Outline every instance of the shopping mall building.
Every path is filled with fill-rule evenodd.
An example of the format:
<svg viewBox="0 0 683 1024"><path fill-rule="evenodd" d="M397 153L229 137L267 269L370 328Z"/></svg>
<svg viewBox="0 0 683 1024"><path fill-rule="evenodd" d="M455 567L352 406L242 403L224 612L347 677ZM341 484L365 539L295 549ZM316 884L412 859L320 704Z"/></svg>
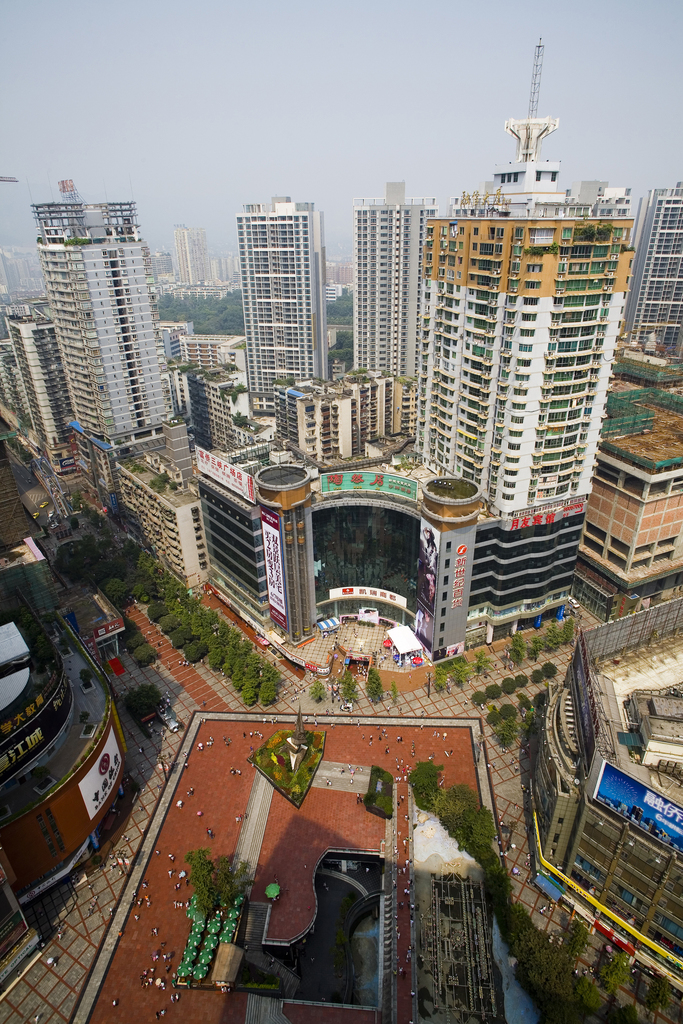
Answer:
<svg viewBox="0 0 683 1024"><path fill-rule="evenodd" d="M198 456L199 487L210 566L210 581L217 594L262 632L275 626L296 645L310 637L318 621L372 606L381 616L412 627L433 659L438 661L475 645L490 641L562 611L570 589L584 514L584 501L560 500L511 519L493 515L477 483L453 477L435 477L421 467L404 474L399 468L385 473L382 466L326 473L290 462L257 466L232 463L229 456L216 451Z"/></svg>

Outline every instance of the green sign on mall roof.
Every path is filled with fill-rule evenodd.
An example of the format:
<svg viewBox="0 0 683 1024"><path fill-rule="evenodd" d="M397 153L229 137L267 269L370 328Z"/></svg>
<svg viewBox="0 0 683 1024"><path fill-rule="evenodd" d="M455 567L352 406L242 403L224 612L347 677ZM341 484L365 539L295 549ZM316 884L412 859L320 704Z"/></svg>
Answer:
<svg viewBox="0 0 683 1024"><path fill-rule="evenodd" d="M321 490L322 494L342 491L359 490L400 496L417 501L417 482L403 477L370 471L366 472L329 473L321 475Z"/></svg>

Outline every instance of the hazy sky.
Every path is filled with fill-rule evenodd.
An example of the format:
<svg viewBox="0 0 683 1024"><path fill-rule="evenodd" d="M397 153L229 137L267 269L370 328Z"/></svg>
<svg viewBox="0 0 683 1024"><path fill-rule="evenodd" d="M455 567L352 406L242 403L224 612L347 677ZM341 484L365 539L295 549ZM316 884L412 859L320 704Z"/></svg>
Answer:
<svg viewBox="0 0 683 1024"><path fill-rule="evenodd" d="M57 179L72 177L87 202L135 197L144 234L153 247L171 245L174 223L205 227L210 248L235 246L235 213L245 204L285 194L325 211L328 253L350 252L352 197L382 195L385 180L406 180L408 196L435 195L444 208L449 196L489 180L494 163L514 159L514 142L502 131L505 118L526 116L534 45L541 35L546 48L538 114L560 117L560 129L544 144L543 157L562 160L562 186L580 178L597 178L632 187L636 199L651 187L673 186L683 176L681 70L683 5L675 0L540 2L467 3L441 0L421 4L404 0L246 0L110 0L0 0L1 174L19 177L20 184L0 184L0 245L32 245L36 239L29 203L57 197Z"/></svg>

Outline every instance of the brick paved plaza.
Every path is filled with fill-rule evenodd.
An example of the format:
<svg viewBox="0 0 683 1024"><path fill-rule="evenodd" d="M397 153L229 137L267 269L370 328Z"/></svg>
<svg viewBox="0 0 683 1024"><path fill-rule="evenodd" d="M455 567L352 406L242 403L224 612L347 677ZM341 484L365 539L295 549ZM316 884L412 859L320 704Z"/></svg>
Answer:
<svg viewBox="0 0 683 1024"><path fill-rule="evenodd" d="M39 1012L41 1024L70 1021L88 978L94 979L93 965L97 952L113 952L118 937L108 914L116 906L127 880L107 857L112 849L130 858L132 872L144 861L143 844L149 822L168 784L159 760L172 761L182 741L182 735L154 730L151 741L142 737L119 701L119 708L128 745L127 768L143 787L130 818L118 828L113 842L102 848L105 855L104 871L97 869L77 889L75 906L65 917L66 926L61 940L54 939L35 957L28 970L0 998L0 1024L29 1021ZM471 694L491 682L499 683L510 672L500 659L505 640L485 649L494 663L486 678L473 677L464 687L427 695L424 677L408 680L414 689L402 691L395 706L389 698L375 705L362 694L353 715L385 722L402 718L404 722L387 728L407 733L411 720L427 718L455 726L453 719L476 719L475 736L483 737L489 801L497 819L512 830L504 839L515 846L507 851L508 870L516 868L520 873L512 877L515 896L527 906L537 927L560 934L568 924L567 912L557 906L551 916L539 912L546 901L530 883L531 868L526 866L529 853L522 787L528 782L529 759L521 750L518 741L503 757L488 726L471 703ZM126 653L120 656L127 673L113 681L119 695L143 681L151 681L170 693L178 718L187 726L196 712L202 715L246 713L240 698L227 678L203 665L179 666L179 654L145 617L141 608L131 612L144 632L150 632L150 642L157 644L161 660L148 669L140 669ZM304 713L340 717L338 707L327 700L318 705L307 695L303 672L288 663L277 660L283 680L277 704L264 710L257 705L249 714L249 720L265 734L272 716L290 715L301 705ZM113 1008L105 1003L120 963L118 950L114 960L114 973L105 982L102 1007L98 1006L96 1019L131 1022L150 1018L137 1015L140 995L138 964L132 969L131 993L136 995L136 1015L112 1017ZM135 956L150 958L152 936L125 926L121 949L130 941ZM287 1003L286 1016L294 1024L321 1019L319 1006ZM215 823L210 826L217 832L216 844L234 845L238 834L232 806L219 831ZM333 760L345 757L336 747L337 735L358 733L357 727L333 727L330 719L325 757ZM596 970L600 962L602 942L594 935L579 967ZM564 647L540 659L555 662L562 680L572 651ZM246 995L232 998L233 1016L211 1017L216 1020L244 1020L247 1002ZM250 776L243 773L241 781L232 791L243 812L249 795ZM255 634L212 597L205 602L241 628L253 640ZM399 1020L411 1020L410 994L398 986ZM311 808L331 792L312 791L302 807L301 836L306 841L306 804L311 797ZM620 1002L633 1002L642 983L637 975L631 988L620 990ZM325 1005L325 1021L347 1021L348 1012ZM681 1020L679 1003L672 1003L667 1015L658 1014L658 1021ZM172 814L164 840L180 842ZM424 727L417 755L422 757L422 740L427 748L434 728ZM264 858L277 854L267 833L264 839ZM172 1012L188 1014L187 992ZM216 727L214 752L221 754L223 732ZM193 754L188 773L204 771ZM360 764L370 763L368 754L359 748L356 756ZM99 896L96 911L89 915L87 911L94 893ZM402 842L401 823L396 822L393 842ZM526 660L517 670L529 675L534 664ZM530 685L524 690L531 699L542 686ZM398 785L399 794L410 800L407 783ZM299 899L298 912L305 917L309 903ZM400 945L406 944L410 928L403 926ZM57 967L47 967L47 956L58 956ZM450 762L437 748L436 754L451 772ZM583 626L589 628L596 623L584 613ZM498 706L516 699L504 696L495 702ZM160 1003L148 1006L152 1021ZM211 994L189 993L211 1001ZM397 955L404 958L405 948L396 948ZM225 800L216 785L216 800ZM352 818L355 811L355 800L350 796ZM129 909L121 904L116 917ZM197 840L201 839L201 826L197 826ZM177 912L178 929L183 913ZM401 687L406 676L396 678ZM178 777L171 774L171 787ZM532 741L530 756L535 755Z"/></svg>

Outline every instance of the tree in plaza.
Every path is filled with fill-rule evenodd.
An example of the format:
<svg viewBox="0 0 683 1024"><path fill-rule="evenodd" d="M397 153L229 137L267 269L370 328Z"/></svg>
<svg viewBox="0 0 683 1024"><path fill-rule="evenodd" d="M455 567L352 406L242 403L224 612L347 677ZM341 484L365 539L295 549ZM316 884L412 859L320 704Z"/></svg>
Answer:
<svg viewBox="0 0 683 1024"><path fill-rule="evenodd" d="M482 706L486 703L487 697L486 693L483 691L477 691L471 696L472 703L478 706Z"/></svg>
<svg viewBox="0 0 683 1024"><path fill-rule="evenodd" d="M89 668L84 668L80 670L79 675L80 678L83 683L86 684L92 679L92 673Z"/></svg>
<svg viewBox="0 0 683 1024"><path fill-rule="evenodd" d="M242 894L254 881L249 876L249 864L245 861L241 861L233 870L231 858L221 854L216 864L214 878L214 884L223 907L231 904L237 896Z"/></svg>
<svg viewBox="0 0 683 1024"><path fill-rule="evenodd" d="M538 684L542 682L544 678L543 673L541 669L534 669L531 674L531 679L533 684Z"/></svg>
<svg viewBox="0 0 683 1024"><path fill-rule="evenodd" d="M155 710L161 699L161 693L157 687L151 683L146 683L138 686L128 692L125 697L124 702L126 709L130 712L132 716L139 719L151 713Z"/></svg>
<svg viewBox="0 0 683 1024"><path fill-rule="evenodd" d="M461 656L453 660L450 666L450 672L456 684L462 687L469 679L472 673L472 666L468 663L466 659Z"/></svg>
<svg viewBox="0 0 683 1024"><path fill-rule="evenodd" d="M503 680L501 685L504 693L509 695L515 692L516 686L514 678L508 677Z"/></svg>
<svg viewBox="0 0 683 1024"><path fill-rule="evenodd" d="M358 699L358 692L356 682L352 673L347 669L342 677L341 684L341 694L344 701L351 702Z"/></svg>
<svg viewBox="0 0 683 1024"><path fill-rule="evenodd" d="M492 666L492 661L486 654L484 650L480 649L475 652L474 663L474 670L476 674L481 674L490 670Z"/></svg>
<svg viewBox="0 0 683 1024"><path fill-rule="evenodd" d="M557 674L557 668L554 663L550 662L546 662L541 666L541 670L544 678L549 679L554 678Z"/></svg>
<svg viewBox="0 0 683 1024"><path fill-rule="evenodd" d="M671 987L669 981L665 977L657 976L651 982L645 1000L645 1005L649 1012L655 1012L660 1009L663 1010L667 1008L671 999Z"/></svg>
<svg viewBox="0 0 683 1024"><path fill-rule="evenodd" d="M496 728L496 735L501 745L505 747L510 747L513 742L518 735L519 727L515 719L510 717L506 718L501 716L501 722Z"/></svg>
<svg viewBox="0 0 683 1024"><path fill-rule="evenodd" d="M309 689L309 693L312 699L316 700L318 702L322 701L327 696L325 687L322 681L318 678L316 678L311 685Z"/></svg>
<svg viewBox="0 0 683 1024"><path fill-rule="evenodd" d="M391 687L391 700L393 705L397 704L399 697L399 691L396 682L392 680Z"/></svg>
<svg viewBox="0 0 683 1024"><path fill-rule="evenodd" d="M517 959L516 976L521 985L532 995L541 1013L541 1019L546 1022L562 1022L576 1020L576 1006L573 995L572 961L565 947L549 941L547 934L533 927L521 929L513 938L510 951Z"/></svg>
<svg viewBox="0 0 683 1024"><path fill-rule="evenodd" d="M569 953L575 959L582 954L587 944L589 933L584 923L578 917L573 921L566 944Z"/></svg>
<svg viewBox="0 0 683 1024"><path fill-rule="evenodd" d="M259 691L259 696L258 700L261 705L264 706L274 703L277 699L278 691L276 679L271 678L267 678L262 680Z"/></svg>
<svg viewBox="0 0 683 1024"><path fill-rule="evenodd" d="M218 894L213 878L215 867L208 848L200 848L186 853L185 860L190 867L189 883L193 886L196 899L197 908L205 917L215 905Z"/></svg>
<svg viewBox="0 0 683 1024"><path fill-rule="evenodd" d="M586 976L581 976L578 980L574 990L574 994L578 1009L584 1020L587 1015L597 1013L602 1003L602 999L596 985Z"/></svg>
<svg viewBox="0 0 683 1024"><path fill-rule="evenodd" d="M106 595L113 603L116 607L121 608L125 602L129 592L129 589L123 580L112 577L103 585L103 589Z"/></svg>
<svg viewBox="0 0 683 1024"><path fill-rule="evenodd" d="M445 666L437 666L434 675L433 682L434 688L438 693L446 689L448 680L448 672Z"/></svg>
<svg viewBox="0 0 683 1024"><path fill-rule="evenodd" d="M561 629L561 643L570 643L574 636L574 619L569 615L565 620Z"/></svg>
<svg viewBox="0 0 683 1024"><path fill-rule="evenodd" d="M168 635L183 625L178 615L173 614L169 614L161 617L158 624L160 629L167 635ZM220 666L211 666L215 668Z"/></svg>
<svg viewBox="0 0 683 1024"><path fill-rule="evenodd" d="M476 813L479 808L479 800L476 793L466 784L458 784L446 790L438 790L433 799L433 808L439 819L450 835L458 841L459 845L464 846L464 836L468 813Z"/></svg>
<svg viewBox="0 0 683 1024"><path fill-rule="evenodd" d="M608 1024L639 1024L639 1018L637 1010L633 1004L628 1004L620 1007L611 1014L608 1019Z"/></svg>
<svg viewBox="0 0 683 1024"><path fill-rule="evenodd" d="M70 524L72 530L78 530L80 526L80 522L77 516L73 515L69 520Z"/></svg>
<svg viewBox="0 0 683 1024"><path fill-rule="evenodd" d="M528 648L530 657L535 661L543 650L545 646L545 638L539 633L535 633L529 642Z"/></svg>
<svg viewBox="0 0 683 1024"><path fill-rule="evenodd" d="M443 769L443 765L436 765L430 760L418 762L410 774L409 778L417 804L422 810L430 810L438 791L438 780L439 772Z"/></svg>
<svg viewBox="0 0 683 1024"><path fill-rule="evenodd" d="M381 677L376 668L370 668L368 674L366 688L367 697L375 702L382 699L384 692Z"/></svg>
<svg viewBox="0 0 683 1024"><path fill-rule="evenodd" d="M251 707L257 702L260 688L258 680L251 677L244 681L241 691L242 698L246 706Z"/></svg>
<svg viewBox="0 0 683 1024"><path fill-rule="evenodd" d="M606 992L611 996L615 996L620 986L624 984L628 978L630 973L629 960L627 953L620 952L613 957L610 961L601 968L600 975L601 982Z"/></svg>
<svg viewBox="0 0 683 1024"><path fill-rule="evenodd" d="M526 643L523 637L518 630L512 637L509 648L510 652L510 657L514 664L520 664L525 658L527 654Z"/></svg>
<svg viewBox="0 0 683 1024"><path fill-rule="evenodd" d="M552 621L548 626L545 633L545 646L550 652L555 650L562 644L562 637L560 629L556 622Z"/></svg>
<svg viewBox="0 0 683 1024"><path fill-rule="evenodd" d="M157 655L155 648L147 643L143 643L134 650L133 654L133 658L137 661L140 666L145 667L149 665L156 659Z"/></svg>
<svg viewBox="0 0 683 1024"><path fill-rule="evenodd" d="M510 719L515 720L517 716L517 711L513 704L503 704L500 710L500 716L504 719Z"/></svg>
<svg viewBox="0 0 683 1024"><path fill-rule="evenodd" d="M485 692L487 699L494 700L501 696L502 691L500 685L493 683L495 684L490 684L486 687Z"/></svg>

